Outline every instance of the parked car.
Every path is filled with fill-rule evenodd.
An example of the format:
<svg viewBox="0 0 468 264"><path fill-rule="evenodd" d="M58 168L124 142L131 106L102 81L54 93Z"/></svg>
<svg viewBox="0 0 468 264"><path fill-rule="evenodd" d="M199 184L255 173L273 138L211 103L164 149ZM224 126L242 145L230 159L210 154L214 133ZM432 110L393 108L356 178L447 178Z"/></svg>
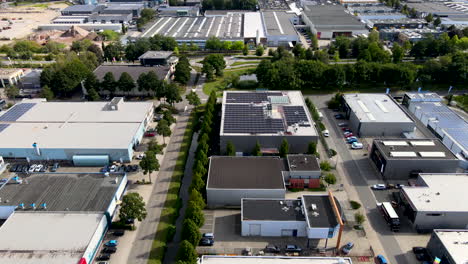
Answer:
<svg viewBox="0 0 468 264"><path fill-rule="evenodd" d="M345 132L344 135L346 138L353 137L355 137L353 133L351 132Z"/></svg>
<svg viewBox="0 0 468 264"><path fill-rule="evenodd" d="M355 143L353 142L358 142L358 139L356 137L352 136L347 138L346 139L347 143L350 144Z"/></svg>
<svg viewBox="0 0 468 264"><path fill-rule="evenodd" d="M387 188L385 184L377 184L370 187L374 190L386 190Z"/></svg>
<svg viewBox="0 0 468 264"><path fill-rule="evenodd" d="M388 262L384 256L380 254L376 257L376 259L378 264L388 264Z"/></svg>
<svg viewBox="0 0 468 264"><path fill-rule="evenodd" d="M152 132L147 132L143 135L146 137L155 137L156 135L156 133Z"/></svg>
<svg viewBox="0 0 468 264"><path fill-rule="evenodd" d="M423 248L417 251L419 253L415 253L415 256L418 261L431 261L431 258L426 248Z"/></svg>
<svg viewBox="0 0 468 264"><path fill-rule="evenodd" d="M396 184L395 187L397 189L401 189L406 185L400 184Z"/></svg>
<svg viewBox="0 0 468 264"><path fill-rule="evenodd" d="M354 149L363 149L363 144L359 142L354 142L351 144L351 148Z"/></svg>
<svg viewBox="0 0 468 264"><path fill-rule="evenodd" d="M115 247L105 247L102 251L102 253L106 253L111 254L115 253L117 250L117 248Z"/></svg>
<svg viewBox="0 0 468 264"><path fill-rule="evenodd" d="M345 116L342 114L336 114L333 116L337 119L345 119Z"/></svg>
<svg viewBox="0 0 468 264"><path fill-rule="evenodd" d="M11 166L9 170L9 172L16 172L16 171L18 167L18 166L19 165L15 164Z"/></svg>
<svg viewBox="0 0 468 264"><path fill-rule="evenodd" d="M28 172L30 172L30 173L35 171L35 170L37 166L36 164L32 164L29 168Z"/></svg>
<svg viewBox="0 0 468 264"><path fill-rule="evenodd" d="M136 159L141 160L142 160L145 155L144 153L141 153L137 155L136 158Z"/></svg>
<svg viewBox="0 0 468 264"><path fill-rule="evenodd" d="M59 163L55 162L57 163L54 163L52 167L50 169L51 172L56 172L59 167Z"/></svg>
<svg viewBox="0 0 468 264"><path fill-rule="evenodd" d="M339 123L338 126L341 127L346 127L349 125L346 123Z"/></svg>
<svg viewBox="0 0 468 264"><path fill-rule="evenodd" d="M329 137L329 130L325 130L322 132L323 136L328 137Z"/></svg>
<svg viewBox="0 0 468 264"><path fill-rule="evenodd" d="M110 258L110 254L102 254L96 258L98 259L96 260L109 260Z"/></svg>
<svg viewBox="0 0 468 264"><path fill-rule="evenodd" d="M99 171L102 172L108 172L109 170L109 166L105 166Z"/></svg>
<svg viewBox="0 0 468 264"><path fill-rule="evenodd" d="M133 165L132 166L132 171L134 172L138 172L139 170L139 165L135 165L137 164Z"/></svg>
<svg viewBox="0 0 468 264"><path fill-rule="evenodd" d="M203 233L202 236L203 238L207 238L215 240L214 239L214 234L212 233Z"/></svg>
<svg viewBox="0 0 468 264"><path fill-rule="evenodd" d="M111 240L107 242L104 244L106 247L116 247L118 245L118 241L116 240Z"/></svg>
<svg viewBox="0 0 468 264"><path fill-rule="evenodd" d="M345 255L349 254L354 246L355 245L351 242L349 242L341 248L343 249L342 250L343 254L347 254Z"/></svg>
<svg viewBox="0 0 468 264"><path fill-rule="evenodd" d="M268 245L266 246L264 251L267 253L280 253L281 251L281 250L278 246L274 245Z"/></svg>
<svg viewBox="0 0 468 264"><path fill-rule="evenodd" d="M131 224L132 226L135 222L135 219L131 218L127 219L125 222L125 224L130 225Z"/></svg>
<svg viewBox="0 0 468 264"><path fill-rule="evenodd" d="M116 172L117 170L117 166L115 165L113 165L111 166L109 171L112 172Z"/></svg>
<svg viewBox="0 0 468 264"><path fill-rule="evenodd" d="M97 262L97 264L109 264L109 262L107 261L101 261Z"/></svg>
<svg viewBox="0 0 468 264"><path fill-rule="evenodd" d="M214 240L207 238L201 238L200 242L199 243L200 246L213 246L214 244Z"/></svg>
<svg viewBox="0 0 468 264"><path fill-rule="evenodd" d="M286 245L285 251L288 252L302 252L302 248L301 248L296 245Z"/></svg>
<svg viewBox="0 0 468 264"><path fill-rule="evenodd" d="M121 229L117 229L119 230L115 230L113 233L114 236L123 236L125 234L125 230Z"/></svg>
<svg viewBox="0 0 468 264"><path fill-rule="evenodd" d="M40 172L42 170L43 166L42 164L38 164L35 169L35 172Z"/></svg>
<svg viewBox="0 0 468 264"><path fill-rule="evenodd" d="M125 168L125 172L131 172L132 170L132 165L127 165Z"/></svg>
<svg viewBox="0 0 468 264"><path fill-rule="evenodd" d="M412 250L414 254L419 254L423 253L426 249L427 248L421 247L413 247Z"/></svg>
<svg viewBox="0 0 468 264"><path fill-rule="evenodd" d="M43 165L43 166L40 170L40 172L46 172L48 168L48 165Z"/></svg>

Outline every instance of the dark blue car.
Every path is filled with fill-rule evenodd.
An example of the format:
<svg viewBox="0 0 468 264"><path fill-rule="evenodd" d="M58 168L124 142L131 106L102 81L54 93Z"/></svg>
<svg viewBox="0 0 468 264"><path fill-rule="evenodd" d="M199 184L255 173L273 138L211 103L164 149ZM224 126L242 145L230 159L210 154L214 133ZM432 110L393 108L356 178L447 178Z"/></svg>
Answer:
<svg viewBox="0 0 468 264"><path fill-rule="evenodd" d="M376 257L376 259L378 264L388 264L388 262L384 256L380 254Z"/></svg>

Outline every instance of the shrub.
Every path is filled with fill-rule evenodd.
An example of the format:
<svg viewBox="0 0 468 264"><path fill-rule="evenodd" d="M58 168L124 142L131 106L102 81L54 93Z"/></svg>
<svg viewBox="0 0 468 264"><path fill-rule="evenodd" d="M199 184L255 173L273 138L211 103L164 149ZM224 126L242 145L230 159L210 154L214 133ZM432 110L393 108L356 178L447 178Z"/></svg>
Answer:
<svg viewBox="0 0 468 264"><path fill-rule="evenodd" d="M351 207L352 209L356 210L360 208L361 206L362 205L358 202L353 200L350 201Z"/></svg>
<svg viewBox="0 0 468 264"><path fill-rule="evenodd" d="M365 216L360 212L356 212L358 213L355 213L355 221L358 225L362 225L363 224L365 220Z"/></svg>
<svg viewBox="0 0 468 264"><path fill-rule="evenodd" d="M325 181L326 182L331 185L336 183L337 180L335 175L332 173L327 173L324 179Z"/></svg>
<svg viewBox="0 0 468 264"><path fill-rule="evenodd" d="M332 157L338 154L337 153L334 149L333 149L329 149L330 156Z"/></svg>
<svg viewBox="0 0 468 264"><path fill-rule="evenodd" d="M170 242L172 241L176 233L176 228L173 224L167 226L167 241Z"/></svg>
<svg viewBox="0 0 468 264"><path fill-rule="evenodd" d="M321 170L328 171L330 171L332 167L331 166L329 162L327 161L322 161L321 163L320 161L320 166Z"/></svg>

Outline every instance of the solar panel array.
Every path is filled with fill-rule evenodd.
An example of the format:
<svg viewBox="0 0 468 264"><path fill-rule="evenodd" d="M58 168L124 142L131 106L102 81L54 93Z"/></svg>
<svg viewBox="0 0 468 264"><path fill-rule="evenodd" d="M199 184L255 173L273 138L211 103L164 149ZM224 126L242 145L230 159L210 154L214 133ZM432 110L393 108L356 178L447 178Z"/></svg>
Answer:
<svg viewBox="0 0 468 264"><path fill-rule="evenodd" d="M17 120L33 107L37 103L23 103L15 105L4 114L1 116L0 117L0 121L12 122Z"/></svg>
<svg viewBox="0 0 468 264"><path fill-rule="evenodd" d="M276 119L265 117L263 107L259 106L255 106L242 104L225 104L224 123L224 133L248 133L252 134L271 133L275 133L280 132L285 130L284 125L282 119Z"/></svg>
<svg viewBox="0 0 468 264"><path fill-rule="evenodd" d="M226 96L226 103L255 103L268 102L268 96L282 96L282 93L272 92L267 92L245 93L236 93L228 92Z"/></svg>
<svg viewBox="0 0 468 264"><path fill-rule="evenodd" d="M9 124L0 124L0 132L1 132L9 126Z"/></svg>
<svg viewBox="0 0 468 264"><path fill-rule="evenodd" d="M298 124L302 122L309 122L309 120L303 106L283 106L283 110L287 125L290 126L294 124ZM309 125L311 124L307 125L302 124L301 126L311 126Z"/></svg>

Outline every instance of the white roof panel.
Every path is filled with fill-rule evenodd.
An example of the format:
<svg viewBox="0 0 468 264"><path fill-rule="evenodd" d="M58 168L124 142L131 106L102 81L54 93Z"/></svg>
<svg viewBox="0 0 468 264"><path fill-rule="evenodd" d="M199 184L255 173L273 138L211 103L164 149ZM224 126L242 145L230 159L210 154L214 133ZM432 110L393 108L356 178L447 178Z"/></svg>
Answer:
<svg viewBox="0 0 468 264"><path fill-rule="evenodd" d="M408 146L407 142L405 141L382 141L382 144L386 146Z"/></svg>
<svg viewBox="0 0 468 264"><path fill-rule="evenodd" d="M445 152L420 152L418 153L422 156L421 157L427 158L432 157L446 157L446 156Z"/></svg>
<svg viewBox="0 0 468 264"><path fill-rule="evenodd" d="M390 156L393 157L417 157L417 154L415 152L409 151L393 151L395 152L390 152Z"/></svg>
<svg viewBox="0 0 468 264"><path fill-rule="evenodd" d="M434 141L410 141L410 144L413 146L435 146L435 145Z"/></svg>

